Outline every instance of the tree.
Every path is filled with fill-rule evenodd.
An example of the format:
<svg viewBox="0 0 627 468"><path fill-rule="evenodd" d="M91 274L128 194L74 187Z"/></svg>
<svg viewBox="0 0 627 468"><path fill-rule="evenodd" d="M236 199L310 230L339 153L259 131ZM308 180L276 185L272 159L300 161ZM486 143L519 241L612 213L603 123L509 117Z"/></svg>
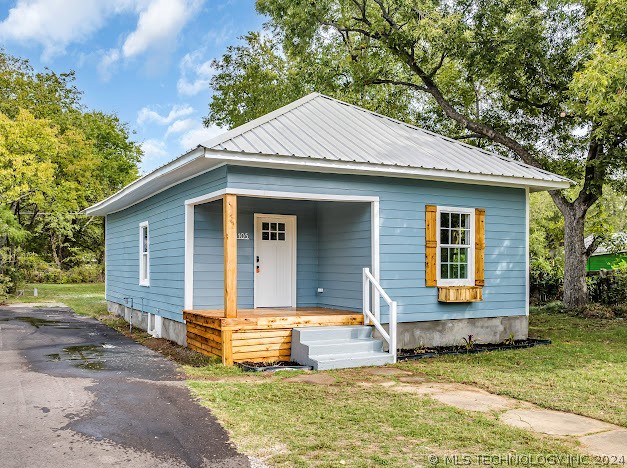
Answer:
<svg viewBox="0 0 627 468"><path fill-rule="evenodd" d="M271 18L270 25L282 44L288 71L300 70L292 64L310 61L326 48L333 50L332 64L319 66L318 70L339 69L344 73L347 88L353 88L357 94L369 93L368 89L382 87L390 96L397 89L402 89L409 116L419 125L515 157L530 165L566 175L579 183L574 190L550 192L551 197L564 218L565 257L564 274L564 301L567 307L578 307L586 303L585 263L597 243L587 249L583 243L587 211L602 197L604 185L624 183L627 160L625 142L627 135L627 46L624 40L627 34L627 2L623 0L540 1L512 0L463 0L452 2L429 0L327 0L312 2L305 0L258 0L257 9ZM226 106L217 104L222 99L229 100L230 85L241 84L240 78L254 76L254 69L230 62L239 71L228 76L220 68L214 84L224 80L211 106L212 111L226 110ZM255 89L280 88L284 75L275 83L258 77L265 85ZM240 115L251 116L254 104L248 104L247 112Z"/></svg>
<svg viewBox="0 0 627 468"><path fill-rule="evenodd" d="M131 132L116 116L86 109L80 104L80 93L73 85L74 73L58 74L51 71L36 73L28 62L0 52L0 247L4 252L2 266L6 272L10 266L15 273L20 252L33 252L62 270L83 263L89 259L103 260L104 245L102 220L79 214L81 210L118 190L136 178L138 173L137 167L141 154L140 146L131 140Z"/></svg>
<svg viewBox="0 0 627 468"><path fill-rule="evenodd" d="M302 56L285 55L280 36L252 32L243 37L244 45L228 47L226 52L220 60L214 60L212 65L217 71L211 82L214 94L210 103L210 114L203 120L206 126L213 124L224 127L236 127L276 109L314 91L328 94L384 114L393 115L405 120L413 120L417 117L411 105L413 98L412 93L404 89L376 87L356 87L349 67L344 62L344 48L338 44L319 42L309 53Z"/></svg>

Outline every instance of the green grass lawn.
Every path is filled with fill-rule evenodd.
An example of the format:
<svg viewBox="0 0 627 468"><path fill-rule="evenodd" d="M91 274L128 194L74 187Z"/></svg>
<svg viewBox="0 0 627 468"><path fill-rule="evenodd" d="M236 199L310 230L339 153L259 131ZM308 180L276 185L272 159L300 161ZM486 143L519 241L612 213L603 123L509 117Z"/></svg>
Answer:
<svg viewBox="0 0 627 468"><path fill-rule="evenodd" d="M87 283L85 284L28 284L25 288L25 293L23 296L10 298L7 302L14 303L18 302L31 303L54 302L61 302L71 307L77 314L96 317L107 313L106 302L104 298L104 283ZM33 297L33 288L37 288L38 292L38 297Z"/></svg>
<svg viewBox="0 0 627 468"><path fill-rule="evenodd" d="M338 382L327 386L285 382L285 376L251 377L249 381L190 381L190 388L230 431L238 448L247 454L263 458L267 464L282 466L340 466L343 460L347 466L367 466L380 465L404 467L426 465L428 455L533 453L538 454L558 453L563 454L576 452L573 442L558 440L509 427L497 421L495 415L472 413L441 404L427 397L412 394L392 392L378 385L365 387L357 383L354 372L334 372Z"/></svg>
<svg viewBox="0 0 627 468"><path fill-rule="evenodd" d="M603 420L627 427L627 321L618 319L587 319L560 314L549 314L537 312L530 315L530 336L552 339L552 345L519 350L447 357L402 363L398 367L427 375L432 379L472 384L492 392L531 402L547 408L572 412Z"/></svg>
<svg viewBox="0 0 627 468"><path fill-rule="evenodd" d="M294 466L364 466L383 465L405 467L425 464L427 454L562 454L578 452L577 443L567 438L554 438L512 428L499 422L496 413L478 413L459 410L422 395L395 392L378 384L398 378L373 376L358 368L327 372L337 380L332 385L313 385L285 381L295 373L263 375L243 373L239 368L226 368L217 363L200 367L184 366L189 376L188 386L203 404L209 407L230 432L235 443L245 453L262 458L271 465ZM531 315L530 331L532 336L554 340L552 345L520 350L421 360L399 363L397 367L432 380L466 383L550 408L570 411L627 426L627 323L622 320L583 319L539 310ZM67 304L79 313L106 319L102 285L37 285L41 296L17 299L23 302L59 301Z"/></svg>

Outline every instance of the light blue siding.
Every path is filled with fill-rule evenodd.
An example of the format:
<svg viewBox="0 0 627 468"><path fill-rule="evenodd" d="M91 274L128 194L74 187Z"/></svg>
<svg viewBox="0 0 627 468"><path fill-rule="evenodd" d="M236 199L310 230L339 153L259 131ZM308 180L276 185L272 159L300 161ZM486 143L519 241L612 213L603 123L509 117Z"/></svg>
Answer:
<svg viewBox="0 0 627 468"><path fill-rule="evenodd" d="M184 182L125 210L106 216L107 300L123 303L123 297L134 297L136 307L140 297L144 298L144 309L181 321L184 292L184 200L227 187L235 188L342 195L378 196L380 200L380 268L382 285L399 306L399 320L404 322L481 317L524 315L526 310L525 211L525 191L520 189L401 179L248 168L239 166L227 166ZM249 232L250 241L238 240L238 283L239 307L253 306L253 213L295 214L298 218L297 273L297 305L302 306L321 306L361 310L361 268L370 265L370 204L276 200L239 197L238 232ZM486 209L486 239L484 300L478 303L462 304L438 304L436 288L425 288L425 204L479 208ZM221 201L197 206L195 212L194 308L221 308L223 300L222 215ZM141 221L149 221L151 248L150 288L138 285L139 244L138 227ZM382 307L383 320L387 320L387 309ZM324 293L316 294L317 287L324 287Z"/></svg>
<svg viewBox="0 0 627 468"><path fill-rule="evenodd" d="M315 202L238 197L238 232L248 234L249 239L238 239L238 306L242 308L252 308L254 300L254 267L253 263L254 241L254 213L293 215L297 216L297 307L317 306L316 290L317 286L317 255L316 210ZM199 309L223 308L223 254L222 225L222 201L217 201L196 207L196 215L202 222L196 221L194 271L194 308Z"/></svg>
<svg viewBox="0 0 627 468"><path fill-rule="evenodd" d="M143 298L144 310L159 314L170 319L181 321L184 297L184 200L222 189L226 186L226 168L222 167L214 171L203 174L155 195L148 199L119 212L107 215L106 222L106 299L124 305L124 297L134 298L134 307L138 309ZM150 245L150 286L139 286L139 222L149 221Z"/></svg>
<svg viewBox="0 0 627 468"><path fill-rule="evenodd" d="M224 284L223 239L223 204L221 199L213 202L195 206L194 219L195 228L194 237L194 263L193 276L194 286L193 309L221 309L223 305Z"/></svg>
<svg viewBox="0 0 627 468"><path fill-rule="evenodd" d="M320 281L319 285L325 291L319 295L318 306L325 307L361 311L362 299L362 268L371 266L371 238L370 203L354 203L320 202L318 208L319 264L318 268Z"/></svg>
<svg viewBox="0 0 627 468"><path fill-rule="evenodd" d="M370 231L369 204L363 204L356 209L345 203L323 203L308 201L238 197L238 233L248 234L248 239L238 239L238 307L245 308L254 308L254 213L296 215L297 222L297 307L325 307L358 310L361 299L361 267L370 263ZM222 201L217 201L195 207L194 308L199 309L223 308L223 270ZM324 287L324 294L317 294L317 287Z"/></svg>
<svg viewBox="0 0 627 468"><path fill-rule="evenodd" d="M391 297L398 301L399 321L405 322L467 318L521 315L526 314L525 207L525 190L521 189L401 179L258 169L230 165L228 172L228 185L233 188L318 193L322 194L380 196L380 262L381 284ZM458 304L444 304L437 302L437 289L425 287L425 204L479 208L486 208L486 240L484 300L478 303ZM382 307L382 318L387 321L387 309Z"/></svg>

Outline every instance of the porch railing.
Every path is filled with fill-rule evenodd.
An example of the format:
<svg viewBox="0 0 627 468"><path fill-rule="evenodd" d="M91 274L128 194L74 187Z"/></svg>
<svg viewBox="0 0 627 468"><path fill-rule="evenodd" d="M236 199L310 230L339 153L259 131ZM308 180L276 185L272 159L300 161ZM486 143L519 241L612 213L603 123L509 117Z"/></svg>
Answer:
<svg viewBox="0 0 627 468"><path fill-rule="evenodd" d="M394 363L397 359L397 302L392 300L380 285L370 272L369 268L363 268L363 305L364 323L372 323L386 341L388 343L389 351L393 358ZM370 309L371 287L374 287L375 293L380 295L389 306L389 321L388 332L384 329L379 321L380 317L376 316Z"/></svg>

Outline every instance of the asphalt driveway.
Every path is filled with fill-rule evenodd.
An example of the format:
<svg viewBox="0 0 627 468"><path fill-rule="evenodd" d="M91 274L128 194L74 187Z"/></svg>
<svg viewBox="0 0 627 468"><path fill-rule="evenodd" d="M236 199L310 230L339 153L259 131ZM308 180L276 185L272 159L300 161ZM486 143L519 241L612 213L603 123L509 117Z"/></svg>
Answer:
<svg viewBox="0 0 627 468"><path fill-rule="evenodd" d="M0 307L0 467L123 466L127 467L178 466L240 467L249 465L249 461L230 444L228 436L209 411L193 401L175 364L93 319L78 316L63 308Z"/></svg>

